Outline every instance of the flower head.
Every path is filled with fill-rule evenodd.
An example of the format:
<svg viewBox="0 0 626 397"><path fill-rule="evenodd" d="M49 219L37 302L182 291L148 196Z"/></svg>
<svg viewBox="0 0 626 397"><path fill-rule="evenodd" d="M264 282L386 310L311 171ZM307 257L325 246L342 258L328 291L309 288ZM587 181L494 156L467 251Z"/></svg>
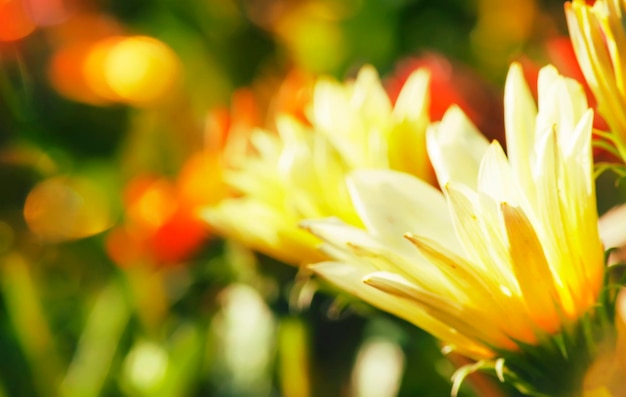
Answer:
<svg viewBox="0 0 626 397"><path fill-rule="evenodd" d="M550 65L540 70L538 110L522 75L521 67L514 63L508 75L505 92L505 113L508 159L498 142L487 143L458 108L451 108L440 123L432 126L428 133L428 151L443 193L410 175L386 170L360 170L348 176L349 190L358 214L366 230L332 219L307 221L302 225L323 240L322 250L334 260L311 266L315 272L373 305L409 321L435 335L452 349L475 359L495 358L539 344L551 335L568 328L596 303L603 279L603 250L598 233L591 145L592 111L588 109L583 89L575 81L562 77Z"/></svg>
<svg viewBox="0 0 626 397"><path fill-rule="evenodd" d="M329 78L322 77L314 84L312 98L306 111L307 121L286 113L277 115L275 122L276 132L260 129L254 130L249 139L256 154L242 158L225 177L231 185L241 193L240 197L223 201L219 206L207 210L204 215L211 225L225 236L244 242L248 246L288 263L297 264L320 260L321 256L317 249L318 239L298 228L299 221L308 218L317 218L335 215L350 224L361 225L344 184L345 175L352 170L363 168L398 169L434 182L434 175L426 156L425 133L428 122L428 74L424 71L416 71L407 81L394 107L373 67L363 67L354 81L343 84Z"/></svg>
<svg viewBox="0 0 626 397"><path fill-rule="evenodd" d="M613 135L611 139L622 159L626 160L626 114L623 110L626 106L626 4L620 0L598 0L592 5L582 0L575 0L565 3L565 10L572 43L584 75L598 102L598 112L606 121Z"/></svg>

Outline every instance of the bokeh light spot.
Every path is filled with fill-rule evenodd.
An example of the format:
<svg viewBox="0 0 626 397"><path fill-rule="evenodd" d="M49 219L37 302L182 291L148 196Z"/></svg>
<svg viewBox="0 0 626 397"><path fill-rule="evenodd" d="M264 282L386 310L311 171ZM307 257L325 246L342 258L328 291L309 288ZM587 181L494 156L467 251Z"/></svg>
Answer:
<svg viewBox="0 0 626 397"><path fill-rule="evenodd" d="M149 177L138 177L129 183L125 193L125 199L127 210L127 214L132 221L141 226L149 230L155 230L163 225L169 217L173 215L177 209L178 205L175 195L175 190L172 184L166 179L156 179Z"/></svg>
<svg viewBox="0 0 626 397"><path fill-rule="evenodd" d="M177 57L171 49L161 42L149 37L139 36L123 39L113 46L108 53L104 64L106 80L114 92L126 101L137 104L151 103L162 99L169 94L178 78L179 68Z"/></svg>
<svg viewBox="0 0 626 397"><path fill-rule="evenodd" d="M32 233L48 242L60 242L87 237L101 232L112 225L112 213L109 202L104 193L97 185L86 179L78 177L68 177L62 176L47 179L35 186L28 195L24 207L24 217Z"/></svg>
<svg viewBox="0 0 626 397"><path fill-rule="evenodd" d="M87 83L93 93L100 97L109 101L119 101L121 98L110 85L106 73L105 65L111 50L124 38L115 36L98 41L92 45L84 61L82 72Z"/></svg>
<svg viewBox="0 0 626 397"><path fill-rule="evenodd" d="M396 396L399 388L404 367L405 357L400 347L395 343L388 340L377 338L372 338L364 343L359 352L355 366L352 379L353 387L355 391L354 396L363 397L371 397Z"/></svg>
<svg viewBox="0 0 626 397"><path fill-rule="evenodd" d="M66 20L69 16L68 8L63 0L25 0L30 15L35 23L40 26L46 26L60 23Z"/></svg>
<svg viewBox="0 0 626 397"><path fill-rule="evenodd" d="M136 388L142 391L147 392L155 391L163 381L167 370L169 360L167 352L158 345L146 342L141 342L135 347L134 347L127 357L125 363L126 374L132 385Z"/></svg>
<svg viewBox="0 0 626 397"><path fill-rule="evenodd" d="M109 102L93 89L92 83L88 78L88 73L84 72L86 62L92 50L90 45L78 44L79 45L68 46L58 50L53 56L49 68L49 78L54 88L61 94L70 99L95 105L101 105Z"/></svg>
<svg viewBox="0 0 626 397"><path fill-rule="evenodd" d="M0 41L11 41L18 40L30 34L35 29L35 25L27 11L24 2L20 0L2 0L0 3Z"/></svg>
<svg viewBox="0 0 626 397"><path fill-rule="evenodd" d="M112 260L118 265L122 267L131 266L140 263L143 259L143 253L145 249L143 241L137 233L132 233L124 227L117 227L108 234L105 245L107 253Z"/></svg>
<svg viewBox="0 0 626 397"><path fill-rule="evenodd" d="M347 52L345 38L342 31L335 21L326 19L323 15L316 15L316 13L309 13L305 7L301 12L296 12L283 20L277 27L277 31L291 52L298 65L304 69L319 72L326 72L339 66L344 59Z"/></svg>
<svg viewBox="0 0 626 397"><path fill-rule="evenodd" d="M207 228L205 223L191 214L184 211L180 211L175 214L151 236L150 240L151 250L158 261L164 263L176 263L184 260L189 257L201 248L204 241L208 236Z"/></svg>
<svg viewBox="0 0 626 397"><path fill-rule="evenodd" d="M199 153L192 156L186 161L181 170L177 182L178 187L182 200L190 207L195 207L211 205L215 205L227 195L228 189L222 175L221 163L217 153Z"/></svg>

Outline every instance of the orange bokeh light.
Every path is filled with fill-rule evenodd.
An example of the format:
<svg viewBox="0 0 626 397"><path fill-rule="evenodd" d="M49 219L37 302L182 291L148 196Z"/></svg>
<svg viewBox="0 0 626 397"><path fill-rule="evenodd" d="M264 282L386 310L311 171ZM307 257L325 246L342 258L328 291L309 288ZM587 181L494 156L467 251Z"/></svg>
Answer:
<svg viewBox="0 0 626 397"><path fill-rule="evenodd" d="M254 129L260 125L258 104L253 92L250 89L242 88L235 91L232 96L230 109L224 108L217 108L208 113L205 134L206 146L207 152L213 152L220 157L221 167L228 167L236 163L239 158L246 155L250 150L249 136Z"/></svg>
<svg viewBox="0 0 626 397"><path fill-rule="evenodd" d="M56 50L51 59L48 69L49 78L53 87L61 94L70 99L95 105L105 105L120 99L102 82L104 79L104 72L102 66L96 68L92 66L100 59L96 56L102 52L98 50L119 35L122 29L115 20L104 14L83 12L75 14L64 23L50 28L46 30L47 37ZM100 72L92 74L88 66Z"/></svg>
<svg viewBox="0 0 626 397"><path fill-rule="evenodd" d="M194 207L190 206L174 183L165 178L153 176L140 176L130 181L125 189L124 202L126 213L126 222L112 231L107 237L106 248L111 259L122 267L141 265L174 265L187 259L200 249L210 234L204 222L198 218Z"/></svg>
<svg viewBox="0 0 626 397"><path fill-rule="evenodd" d="M79 43L88 44L92 44L98 40L122 34L124 29L117 20L107 14L96 12L80 12L71 15L69 19L63 23L46 29L46 36L50 41L53 46L58 48Z"/></svg>
<svg viewBox="0 0 626 397"><path fill-rule="evenodd" d="M184 205L190 208L194 208L205 206L215 205L228 194L228 188L223 179L221 161L218 153L211 152L210 151L195 154L188 159L183 166L179 174L177 181L177 186Z"/></svg>
<svg viewBox="0 0 626 397"><path fill-rule="evenodd" d="M104 61L104 71L106 82L117 95L125 101L135 104L143 104L150 103L164 99L172 90L178 78L179 70L178 59L172 50L163 43L153 38L142 36L124 38L109 48Z"/></svg>
<svg viewBox="0 0 626 397"><path fill-rule="evenodd" d="M148 241L149 247L158 263L176 263L186 259L198 251L202 246L208 235L207 225L193 214L184 210L181 210L176 213L153 234L150 237Z"/></svg>
<svg viewBox="0 0 626 397"><path fill-rule="evenodd" d="M47 26L57 24L65 21L69 16L69 11L67 6L63 0L24 0L27 8L33 21L39 26Z"/></svg>
<svg viewBox="0 0 626 397"><path fill-rule="evenodd" d="M72 99L94 104L104 104L114 102L143 106L155 104L167 98L172 92L179 78L179 68L178 59L173 51L163 43L153 38L142 36L125 37L121 36L109 36L98 40L82 41L64 46L54 55L50 68L50 77L54 86L62 94Z"/></svg>
<svg viewBox="0 0 626 397"><path fill-rule="evenodd" d="M2 0L0 3L0 41L13 41L21 39L33 32L35 28L35 24L30 15L23 1L19 0Z"/></svg>
<svg viewBox="0 0 626 397"><path fill-rule="evenodd" d="M123 37L115 36L100 40L91 45L83 60L81 72L84 78L92 92L104 100L115 102L123 100L112 88L107 80L106 71L106 63L111 50L121 41L125 39Z"/></svg>
<svg viewBox="0 0 626 397"><path fill-rule="evenodd" d="M286 113L296 117L303 123L310 124L306 115L307 107L311 103L313 95L313 88L315 83L315 79L313 75L297 68L289 72L281 84L274 99L273 106L273 111L277 114Z"/></svg>
<svg viewBox="0 0 626 397"><path fill-rule="evenodd" d="M146 244L139 234L130 232L127 227L121 226L115 228L108 233L105 245L108 256L116 263L121 266L127 266L140 263L144 260L144 255Z"/></svg>
<svg viewBox="0 0 626 397"><path fill-rule="evenodd" d="M161 226L177 209L178 205L175 188L171 182L166 179L148 176L144 176L133 179L127 186L124 197L125 205L127 216L131 222L144 229L150 230L154 230Z"/></svg>
<svg viewBox="0 0 626 397"><path fill-rule="evenodd" d="M84 65L91 50L91 45L87 44L78 44L67 46L57 51L52 58L48 70L49 79L53 87L61 94L70 99L95 105L101 105L109 103L111 101L100 95L93 89L84 72Z"/></svg>

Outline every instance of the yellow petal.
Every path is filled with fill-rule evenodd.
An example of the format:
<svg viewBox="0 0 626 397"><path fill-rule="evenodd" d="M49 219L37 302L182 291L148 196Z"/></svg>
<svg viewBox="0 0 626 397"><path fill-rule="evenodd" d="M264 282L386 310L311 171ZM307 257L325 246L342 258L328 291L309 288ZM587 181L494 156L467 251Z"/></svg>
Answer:
<svg viewBox="0 0 626 397"><path fill-rule="evenodd" d="M359 115L364 119L367 124L380 125L392 112L391 102L382 84L375 68L370 65L366 65L359 70L354 86L354 90L351 97L351 105L354 109L358 109Z"/></svg>
<svg viewBox="0 0 626 397"><path fill-rule="evenodd" d="M533 97L524 78L521 66L514 62L510 67L506 80L504 98L506 139L508 151L508 158L512 168L524 190L532 193L533 185L530 168L528 164L533 152L533 144L535 136L535 118L537 110Z"/></svg>
<svg viewBox="0 0 626 397"><path fill-rule="evenodd" d="M505 232L501 223L497 202L487 196L474 192L462 185L450 183L445 187L449 200L455 230L469 260L485 273L489 272L511 295L520 296L519 287L511 270Z"/></svg>
<svg viewBox="0 0 626 397"><path fill-rule="evenodd" d="M334 284L338 287L379 309L386 311L417 326L434 335L452 346L460 353L472 358L488 358L493 356L493 352L484 346L476 342L425 312L421 307L414 304L410 301L379 290L362 282L363 278L368 274L372 273L373 269L362 266L357 266L339 262L323 262L308 267L315 273Z"/></svg>
<svg viewBox="0 0 626 397"><path fill-rule="evenodd" d="M523 200L522 192L519 186L504 152L498 141L493 141L482 160L478 176L478 191L488 195L497 201L506 201L512 203L516 203Z"/></svg>
<svg viewBox="0 0 626 397"><path fill-rule="evenodd" d="M593 115L590 109L580 121L575 130L570 134L568 142L562 144L563 169L561 177L562 190L561 197L561 212L568 214L563 227L567 230L577 230L577 233L567 233L568 246L572 254L569 266L576 276L570 277L571 281L570 289L574 292L576 304L581 310L592 305L600 289L604 265L602 258L603 249L600 242L595 197L595 186L593 172L593 159L591 147L591 132Z"/></svg>
<svg viewBox="0 0 626 397"><path fill-rule="evenodd" d="M620 146L622 146L626 135L626 115L622 110L626 106L625 99L619 92L625 88L619 86L614 73L615 68L606 46L606 40L612 40L611 33L603 30L602 24L599 20L599 8L604 2L598 1L593 8L588 6L583 2L566 3L565 8L568 26L577 58L585 77L598 101L598 110L607 121L612 130L620 137Z"/></svg>
<svg viewBox="0 0 626 397"><path fill-rule="evenodd" d="M507 288L500 285L490 272L480 272L471 263L433 241L426 238L412 235L404 235L407 239L412 242L427 259L438 266L454 285L458 289L455 293L458 299L462 300L464 296L467 304L483 310L491 316L494 323L500 322L500 328L508 335L514 339L528 343L534 343L536 339L532 328L529 324L529 319L525 315L526 308L518 298L511 295ZM517 313L510 317L509 313Z"/></svg>
<svg viewBox="0 0 626 397"><path fill-rule="evenodd" d="M514 349L515 344L500 331L497 323L490 322L488 317L483 316L486 312L462 305L446 297L422 289L396 274L385 272L375 272L366 275L363 279L364 283L391 295L408 300L425 311L434 318L452 327L464 335L468 336L479 344L487 342Z"/></svg>
<svg viewBox="0 0 626 397"><path fill-rule="evenodd" d="M309 220L301 222L301 226L327 243L321 247L326 253L333 249L333 258L337 258L337 252L341 251L342 258L350 258L359 262L364 262L377 270L392 271L403 275L420 285L430 285L434 288L448 289L449 283L432 263L427 262L413 249L401 251L397 251L391 246L361 229L350 226L334 218L315 220ZM335 247L329 249L328 245ZM407 246L412 247L404 241Z"/></svg>
<svg viewBox="0 0 626 397"><path fill-rule="evenodd" d="M607 34L607 38L606 42L613 62L613 68L617 82L617 86L620 91L622 99L626 98L625 90L626 86L624 71L626 67L626 51L622 50L626 47L626 31L623 25L623 19L626 12L626 7L622 1L618 0L608 0L606 3L608 17L602 21L605 34Z"/></svg>
<svg viewBox="0 0 626 397"><path fill-rule="evenodd" d="M551 133L544 134L544 138L537 146L537 161L535 165L535 181L537 194L532 201L532 212L529 216L535 225L538 237L544 244L546 257L554 275L565 313L574 316L576 306L569 283L577 285L579 274L570 270L573 260L570 249L566 243L569 241L566 227L555 227L555 225L566 225L568 214L561 205L560 192L563 188L561 175L562 157L557 142L556 132L552 128ZM560 190L554 187L560 185Z"/></svg>
<svg viewBox="0 0 626 397"><path fill-rule="evenodd" d="M418 69L409 76L400 93L392 113L393 122L386 136L388 150L389 164L392 169L401 170L417 175L429 183L434 183L434 177L426 150L426 132L429 121L429 107L430 103L429 90L430 74L424 69Z"/></svg>
<svg viewBox="0 0 626 397"><path fill-rule="evenodd" d="M297 220L291 217L286 217L279 211L258 201L242 198L225 200L217 207L204 209L200 215L220 234L230 236L247 246L283 261L294 264L308 263L321 260L323 256L316 250L319 240L307 233L297 228Z"/></svg>
<svg viewBox="0 0 626 397"><path fill-rule="evenodd" d="M392 112L393 116L398 120L409 120L413 121L428 115L429 102L429 94L430 74L427 69L418 69L409 76L401 90Z"/></svg>
<svg viewBox="0 0 626 397"><path fill-rule="evenodd" d="M553 66L549 65L540 69L538 81L538 88L540 100L536 123L536 133L541 134L555 127L558 136L565 135L569 135L585 112L588 108L586 95L581 85L577 82L559 75L557 70ZM541 139L540 136L535 139Z"/></svg>
<svg viewBox="0 0 626 397"><path fill-rule="evenodd" d="M426 183L411 175L389 170L359 170L350 174L347 180L349 190L355 207L366 228L374 235L385 240L398 249L406 251L412 248L402 236L408 232L428 236L457 248L458 244L455 238L449 216L446 202L441 192Z"/></svg>
<svg viewBox="0 0 626 397"><path fill-rule="evenodd" d="M444 186L451 181L461 182L471 187L476 187L476 177L480 162L489 145L488 141L476 128L460 108L452 105L444 115L441 122L432 124L427 131L427 141L428 153L436 173L440 186Z"/></svg>
<svg viewBox="0 0 626 397"><path fill-rule="evenodd" d="M519 284L522 295L532 318L538 327L548 332L556 331L560 325L560 319L556 309L562 307L559 295L554 287L555 283L552 273L545 257L542 246L532 226L523 212L518 208L503 202L500 206L509 242L509 250L513 267L513 271Z"/></svg>

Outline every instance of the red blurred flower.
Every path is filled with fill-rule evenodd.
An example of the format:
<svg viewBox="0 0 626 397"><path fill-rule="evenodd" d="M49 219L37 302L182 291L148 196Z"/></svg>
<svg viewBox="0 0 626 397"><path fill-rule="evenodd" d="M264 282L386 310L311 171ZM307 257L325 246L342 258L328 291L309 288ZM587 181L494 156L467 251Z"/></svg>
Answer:
<svg viewBox="0 0 626 397"><path fill-rule="evenodd" d="M389 94L394 103L409 74L419 68L425 68L431 73L430 92L430 117L432 121L440 120L448 108L453 104L458 105L485 135L491 139L502 139L504 134L503 107L497 90L492 87L474 71L467 67L454 63L442 55L432 52L423 55L404 59L397 63L394 73L386 79L385 84Z"/></svg>
<svg viewBox="0 0 626 397"><path fill-rule="evenodd" d="M194 207L189 206L174 183L168 179L151 176L141 176L130 181L126 187L124 204L126 217L124 224L114 229L108 236L106 246L109 256L118 264L123 267L138 265L161 266L175 265L192 257L202 247L209 235L207 227L197 216Z"/></svg>
<svg viewBox="0 0 626 397"><path fill-rule="evenodd" d="M245 156L250 149L249 134L260 124L258 106L254 93L249 89L240 89L233 94L230 110L224 107L214 109L207 117L205 132L205 148L187 158L175 179L146 175L136 177L127 184L124 196L125 222L110 233L107 240L107 252L115 262L124 267L142 264L152 266L168 266L183 262L197 253L210 235L207 224L198 217L202 208L215 205L234 193L224 180L224 171L241 156Z"/></svg>

